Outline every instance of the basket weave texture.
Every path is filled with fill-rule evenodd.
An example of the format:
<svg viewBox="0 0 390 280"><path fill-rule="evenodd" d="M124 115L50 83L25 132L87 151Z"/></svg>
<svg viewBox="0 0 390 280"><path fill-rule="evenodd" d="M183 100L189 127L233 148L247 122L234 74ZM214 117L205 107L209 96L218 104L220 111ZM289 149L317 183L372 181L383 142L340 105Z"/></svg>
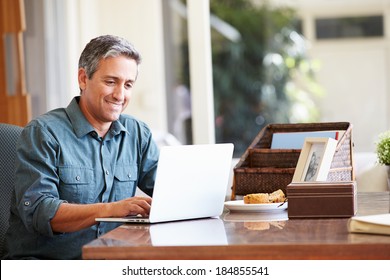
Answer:
<svg viewBox="0 0 390 280"><path fill-rule="evenodd" d="M283 190L286 194L286 186L291 183L299 157L301 149L270 149L272 142L272 137L274 133L298 132L323 131L346 131L339 140L337 145L328 176L327 181L355 181L353 165L353 154L352 125L347 122L328 122L326 123L279 124L271 124L263 128L243 154L233 170L234 174L231 199L234 200L237 195L243 195L264 192L269 193L279 189Z"/></svg>

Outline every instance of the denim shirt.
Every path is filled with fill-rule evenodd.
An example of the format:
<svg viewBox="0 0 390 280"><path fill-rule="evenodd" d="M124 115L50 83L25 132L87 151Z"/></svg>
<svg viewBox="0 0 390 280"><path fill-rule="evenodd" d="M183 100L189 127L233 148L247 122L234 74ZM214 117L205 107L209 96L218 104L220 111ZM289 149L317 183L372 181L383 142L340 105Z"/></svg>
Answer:
<svg viewBox="0 0 390 280"><path fill-rule="evenodd" d="M147 194L152 196L159 154L158 147L152 139L152 134L145 124L127 115L121 115L119 119L113 122L108 132L104 138L99 137L95 130L85 118L78 105L79 97L75 97L66 109L62 108L51 111L30 122L24 129L17 147L17 155L15 191L11 205L10 225L6 238L8 258L71 259L81 258L81 249L83 245L119 225L114 223L99 223L83 230L71 233L63 233L53 232L50 223L61 203L87 204L116 201L134 196L137 186Z"/></svg>

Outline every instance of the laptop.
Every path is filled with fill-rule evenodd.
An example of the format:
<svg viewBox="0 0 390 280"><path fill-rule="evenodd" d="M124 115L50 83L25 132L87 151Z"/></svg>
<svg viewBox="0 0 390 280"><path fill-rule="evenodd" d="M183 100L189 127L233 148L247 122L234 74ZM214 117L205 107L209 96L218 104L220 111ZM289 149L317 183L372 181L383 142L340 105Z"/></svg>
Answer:
<svg viewBox="0 0 390 280"><path fill-rule="evenodd" d="M185 145L171 146L165 146L161 148L155 183L151 208L149 217L131 216L119 218L96 218L95 220L99 222L154 223L183 220L205 218L220 216L222 214L231 170L231 165L234 147L232 143L226 143L222 144Z"/></svg>

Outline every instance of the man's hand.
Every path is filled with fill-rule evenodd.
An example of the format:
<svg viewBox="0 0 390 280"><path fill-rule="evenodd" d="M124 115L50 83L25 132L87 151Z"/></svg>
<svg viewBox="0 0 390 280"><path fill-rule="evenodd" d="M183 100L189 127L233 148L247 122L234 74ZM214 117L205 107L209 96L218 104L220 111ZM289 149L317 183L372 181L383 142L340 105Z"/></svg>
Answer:
<svg viewBox="0 0 390 280"><path fill-rule="evenodd" d="M110 217L122 217L130 215L143 215L141 216L146 217L149 215L151 206L152 199L149 197L132 197L119 201L110 203L112 204L112 208Z"/></svg>

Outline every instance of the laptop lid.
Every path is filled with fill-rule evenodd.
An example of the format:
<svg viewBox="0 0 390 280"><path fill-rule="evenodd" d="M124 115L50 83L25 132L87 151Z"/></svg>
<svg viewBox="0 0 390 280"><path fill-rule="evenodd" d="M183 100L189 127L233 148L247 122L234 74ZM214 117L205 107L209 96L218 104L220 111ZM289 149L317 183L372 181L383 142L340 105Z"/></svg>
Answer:
<svg viewBox="0 0 390 280"><path fill-rule="evenodd" d="M213 217L221 215L223 211L230 173L234 146L230 143L223 144L186 145L170 146L165 146L161 148L154 189L150 214L148 219L142 218L135 219L130 217L118 218L97 218L96 221L125 222L147 222L154 223L171 221L204 218Z"/></svg>

